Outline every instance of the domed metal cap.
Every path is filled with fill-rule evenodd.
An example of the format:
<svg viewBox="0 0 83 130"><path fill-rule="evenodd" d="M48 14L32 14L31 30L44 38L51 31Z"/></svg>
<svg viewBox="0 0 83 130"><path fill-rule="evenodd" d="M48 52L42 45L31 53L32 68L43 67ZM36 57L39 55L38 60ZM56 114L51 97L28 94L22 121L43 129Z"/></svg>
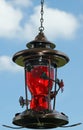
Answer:
<svg viewBox="0 0 83 130"><path fill-rule="evenodd" d="M29 48L49 48L53 49L57 46L55 44L50 42L51 41L48 41L43 32L39 32L39 34L34 38L36 39L26 44L28 45L25 45Z"/></svg>

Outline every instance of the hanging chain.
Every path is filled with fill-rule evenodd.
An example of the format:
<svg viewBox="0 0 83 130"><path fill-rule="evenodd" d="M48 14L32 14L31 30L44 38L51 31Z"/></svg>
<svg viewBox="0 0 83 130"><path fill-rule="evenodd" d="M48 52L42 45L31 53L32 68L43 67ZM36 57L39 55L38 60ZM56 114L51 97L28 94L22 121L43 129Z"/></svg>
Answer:
<svg viewBox="0 0 83 130"><path fill-rule="evenodd" d="M40 24L39 31L42 32L44 31L43 23L44 21L43 16L44 12L43 8L44 2L44 0L41 0L41 10L40 14L41 12Z"/></svg>

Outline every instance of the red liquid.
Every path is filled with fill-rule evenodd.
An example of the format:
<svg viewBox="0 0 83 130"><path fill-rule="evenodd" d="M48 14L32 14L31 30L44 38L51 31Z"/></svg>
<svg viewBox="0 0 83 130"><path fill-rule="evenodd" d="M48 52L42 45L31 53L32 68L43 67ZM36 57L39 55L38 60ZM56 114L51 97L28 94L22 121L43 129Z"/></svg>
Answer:
<svg viewBox="0 0 83 130"><path fill-rule="evenodd" d="M47 98L49 89L49 87L51 91L53 85L53 81L51 80L46 79L42 78L41 77L42 73L45 72L48 78L49 76L49 70L48 66L34 66L34 67L30 72L26 72L26 82L29 89L31 93L33 98L31 99L30 108L33 109L37 110L48 109L48 96ZM53 79L54 79L54 71L52 67L50 70L50 78Z"/></svg>

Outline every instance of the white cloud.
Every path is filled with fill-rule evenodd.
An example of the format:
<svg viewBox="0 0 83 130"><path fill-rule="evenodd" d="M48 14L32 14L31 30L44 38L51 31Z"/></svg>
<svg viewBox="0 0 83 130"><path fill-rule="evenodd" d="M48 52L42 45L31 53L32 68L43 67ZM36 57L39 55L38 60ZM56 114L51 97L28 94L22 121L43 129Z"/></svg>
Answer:
<svg viewBox="0 0 83 130"><path fill-rule="evenodd" d="M22 7L27 7L32 5L32 4L31 0L14 0L10 1L12 0L8 1L12 4Z"/></svg>
<svg viewBox="0 0 83 130"><path fill-rule="evenodd" d="M56 37L70 38L74 36L78 28L78 24L79 24L77 19L73 14L67 13L67 12L56 9L57 10L48 8L46 10L46 15L45 13L46 17L45 15L46 19L45 24L47 30L45 31L49 31L46 33L48 33L48 37L50 36L54 39Z"/></svg>
<svg viewBox="0 0 83 130"><path fill-rule="evenodd" d="M21 70L24 68L20 67L12 62L12 58L8 56L0 56L0 71L5 71L16 72L23 71Z"/></svg>
<svg viewBox="0 0 83 130"><path fill-rule="evenodd" d="M67 12L56 9L49 8L45 7L44 12L44 22L45 34L48 35L46 36L51 38L49 39L55 39L57 37L67 38L71 38L74 37L75 34L79 26L79 24L78 20L73 14L67 13ZM38 7L36 7L34 12L35 13L31 15L28 23L26 24L25 28L24 32L25 30L24 34L28 34L26 35L31 38L31 34L33 36L35 31L40 25L39 21L40 17L40 11L39 13L40 8ZM29 29L30 27L30 31L29 33Z"/></svg>
<svg viewBox="0 0 83 130"><path fill-rule="evenodd" d="M29 16L26 18L24 19L27 19L27 22L23 23L23 24L21 27L21 22L23 22L23 13L21 9L14 8L12 4L10 4L5 0L0 0L0 37L4 37L8 38L17 37L21 39L30 40L34 38L38 32L38 29L40 25L40 6L33 8L34 13ZM51 37L48 40L52 39L53 40L58 37L61 38L72 38L75 34L78 28L79 24L78 20L73 14L63 11L56 9L49 8L45 6L44 11L44 21L45 33L47 37ZM27 5L30 0L15 0L13 2L15 3L22 4L23 1L24 1Z"/></svg>
<svg viewBox="0 0 83 130"><path fill-rule="evenodd" d="M22 17L22 12L19 10L15 9L8 3L4 0L0 0L0 37L13 37L17 35L21 30L20 21L21 23Z"/></svg>

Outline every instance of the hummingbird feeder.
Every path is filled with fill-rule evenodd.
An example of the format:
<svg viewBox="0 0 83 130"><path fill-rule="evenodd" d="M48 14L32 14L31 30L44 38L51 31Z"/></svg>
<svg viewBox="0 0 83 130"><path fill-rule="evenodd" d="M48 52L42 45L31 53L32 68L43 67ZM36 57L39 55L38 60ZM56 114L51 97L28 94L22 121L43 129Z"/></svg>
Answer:
<svg viewBox="0 0 83 130"><path fill-rule="evenodd" d="M13 61L20 66L24 67L25 75L25 99L21 96L19 99L20 105L23 106L21 107L26 106L26 108L23 112L15 114L15 116L13 119L13 124L24 128L43 129L55 128L59 127L64 126L69 123L68 116L63 113L58 112L55 108L56 102L56 97L60 89L62 92L63 90L64 85L63 80L59 80L57 77L57 69L65 65L69 62L69 60L68 56L61 52L53 49L56 47L52 42L48 41L44 34L43 19L43 8L44 0L41 0L41 17L40 21L41 25L39 28L39 33L35 38L34 40L30 42L26 45L28 49L17 52L13 57Z"/></svg>

